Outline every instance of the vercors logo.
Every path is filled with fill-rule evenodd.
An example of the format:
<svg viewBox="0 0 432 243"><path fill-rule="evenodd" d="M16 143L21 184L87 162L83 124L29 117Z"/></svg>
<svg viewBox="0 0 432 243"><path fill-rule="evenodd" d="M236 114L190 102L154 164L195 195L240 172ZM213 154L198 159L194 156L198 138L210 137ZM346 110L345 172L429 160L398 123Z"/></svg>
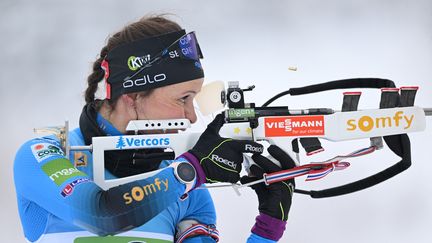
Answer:
<svg viewBox="0 0 432 243"><path fill-rule="evenodd" d="M130 147L150 147L165 146L169 146L170 144L170 139L166 137L158 138L142 138L138 139L134 138L125 138L122 136L120 136L116 144L116 148L118 149L122 149Z"/></svg>
<svg viewBox="0 0 432 243"><path fill-rule="evenodd" d="M317 136L324 135L324 116L288 116L286 117L270 117L264 119L265 133L266 138L267 137L292 136Z"/></svg>
<svg viewBox="0 0 432 243"><path fill-rule="evenodd" d="M389 116L379 117L363 116L358 119L349 119L346 123L348 131L353 131L360 130L364 132L368 132L374 129L377 129L389 127L389 128L394 127L403 127L403 129L407 129L411 127L414 117L414 115L409 116L403 115L404 111L396 111L393 117Z"/></svg>
<svg viewBox="0 0 432 243"><path fill-rule="evenodd" d="M125 143L124 138L123 136L120 136L116 145L116 148L120 149L124 149L122 148L125 147Z"/></svg>

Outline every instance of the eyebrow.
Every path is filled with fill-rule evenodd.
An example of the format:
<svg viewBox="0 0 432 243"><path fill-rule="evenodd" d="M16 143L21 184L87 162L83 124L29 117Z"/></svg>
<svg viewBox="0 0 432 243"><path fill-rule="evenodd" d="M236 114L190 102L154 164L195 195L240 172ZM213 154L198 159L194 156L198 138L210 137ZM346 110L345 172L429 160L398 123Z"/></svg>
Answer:
<svg viewBox="0 0 432 243"><path fill-rule="evenodd" d="M193 90L189 90L184 92L183 92L180 94L185 95L190 93L195 94L199 93Z"/></svg>

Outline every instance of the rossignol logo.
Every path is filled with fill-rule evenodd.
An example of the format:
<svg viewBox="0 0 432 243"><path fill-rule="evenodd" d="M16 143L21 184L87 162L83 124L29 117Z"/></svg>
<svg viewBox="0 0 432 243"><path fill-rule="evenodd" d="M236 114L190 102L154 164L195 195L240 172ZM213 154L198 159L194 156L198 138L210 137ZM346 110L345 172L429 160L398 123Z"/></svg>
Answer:
<svg viewBox="0 0 432 243"><path fill-rule="evenodd" d="M315 136L324 135L324 116L290 116L288 117L270 117L264 119L265 127L265 135L269 137L288 136Z"/></svg>
<svg viewBox="0 0 432 243"><path fill-rule="evenodd" d="M146 185L133 187L130 192L123 193L123 197L126 205L130 204L135 201L138 202L142 201L146 197L154 193L161 191L165 192L168 191L169 182L168 179L162 180L158 178L154 178L154 183L150 183Z"/></svg>
<svg viewBox="0 0 432 243"><path fill-rule="evenodd" d="M166 146L170 145L170 139L168 138L142 138L138 139L134 138L125 138L122 136L120 136L117 142L116 147L118 149L122 149L132 147L149 147Z"/></svg>
<svg viewBox="0 0 432 243"><path fill-rule="evenodd" d="M125 88L129 88L139 86L143 86L147 84L153 84L153 83L165 81L167 78L166 74L162 73L158 73L160 74L152 75L143 75L142 77L132 80L133 79L129 79L123 82L123 87Z"/></svg>
<svg viewBox="0 0 432 243"><path fill-rule="evenodd" d="M74 177L81 176L85 176L85 174L74 167L73 167L71 163L65 159L57 159L51 161L47 163L42 166L42 169L45 173L50 179L52 181L57 185L61 185L63 183L67 180Z"/></svg>
<svg viewBox="0 0 432 243"><path fill-rule="evenodd" d="M231 161L218 156L219 155L213 154L212 155L211 160L221 163L225 164L234 169L235 170L237 166L237 164Z"/></svg>
<svg viewBox="0 0 432 243"><path fill-rule="evenodd" d="M414 115L409 116L405 115L403 111L397 111L393 116L375 117L367 116L363 116L358 119L350 119L346 121L348 131L353 131L360 130L364 132L368 132L374 129L377 129L389 127L389 128L394 127L403 127L403 129L409 129L411 126L414 119Z"/></svg>
<svg viewBox="0 0 432 243"><path fill-rule="evenodd" d="M39 143L31 146L31 150L32 150L34 156L39 163L43 160L55 155L65 156L64 155L64 153L61 148L49 143Z"/></svg>
<svg viewBox="0 0 432 243"><path fill-rule="evenodd" d="M131 56L128 58L127 63L128 67L131 71L135 71L137 70L145 64L150 61L151 57L150 54L148 54L146 55L141 57Z"/></svg>

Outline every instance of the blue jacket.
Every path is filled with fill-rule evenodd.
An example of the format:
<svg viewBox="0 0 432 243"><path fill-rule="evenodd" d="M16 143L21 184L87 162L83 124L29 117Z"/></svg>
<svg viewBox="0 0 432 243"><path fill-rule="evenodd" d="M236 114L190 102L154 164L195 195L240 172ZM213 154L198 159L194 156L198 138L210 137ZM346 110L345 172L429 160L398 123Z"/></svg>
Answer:
<svg viewBox="0 0 432 243"><path fill-rule="evenodd" d="M207 189L192 190L184 201L179 199L185 190L185 185L177 180L171 167L167 167L159 173L143 180L132 182L104 191L93 182L92 156L89 151L71 151L67 160L56 137L51 136L31 140L22 145L16 156L14 166L14 176L17 196L18 206L25 237L28 241L41 243L50 242L92 243L105 242L115 243L142 242L173 242L176 231L176 226L183 220L194 220L206 225L215 225L217 220L212 199ZM70 146L85 145L80 129L75 129L69 133ZM198 236L189 238L183 242L215 242L210 236ZM247 242L274 242L252 233ZM166 166L175 161L164 161L161 166Z"/></svg>

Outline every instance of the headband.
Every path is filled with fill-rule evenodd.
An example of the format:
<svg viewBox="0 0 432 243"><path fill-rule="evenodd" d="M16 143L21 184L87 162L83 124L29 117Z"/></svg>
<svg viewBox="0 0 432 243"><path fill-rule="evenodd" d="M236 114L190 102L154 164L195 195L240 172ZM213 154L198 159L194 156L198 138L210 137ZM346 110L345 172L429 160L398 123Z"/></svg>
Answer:
<svg viewBox="0 0 432 243"><path fill-rule="evenodd" d="M192 80L205 77L200 61L202 54L194 32L186 34L184 30L161 35L120 45L109 52L102 62L101 66L105 73L103 80L98 84L98 88L95 95L95 99L115 99L124 94L149 90L164 86Z"/></svg>

